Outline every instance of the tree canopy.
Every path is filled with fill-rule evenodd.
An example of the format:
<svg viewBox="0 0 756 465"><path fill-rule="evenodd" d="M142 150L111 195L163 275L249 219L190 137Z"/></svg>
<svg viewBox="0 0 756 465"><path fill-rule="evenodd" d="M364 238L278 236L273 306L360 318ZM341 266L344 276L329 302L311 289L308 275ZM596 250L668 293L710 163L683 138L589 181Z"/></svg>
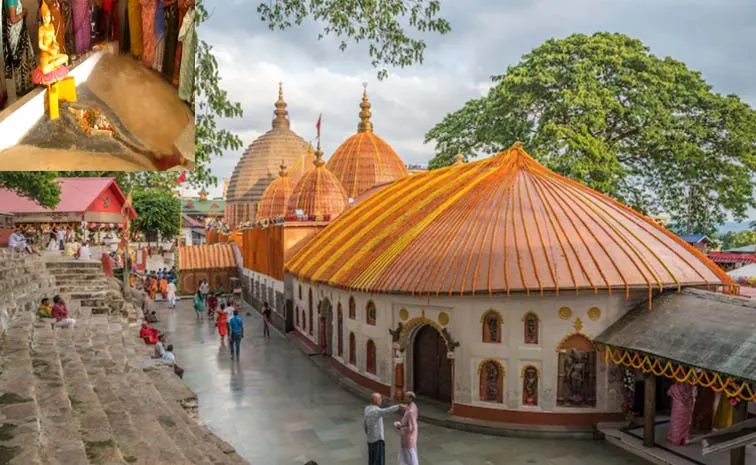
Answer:
<svg viewBox="0 0 756 465"><path fill-rule="evenodd" d="M135 190L132 197L133 207L139 217L131 223L132 231L136 234L140 233L146 235L159 234L162 240L170 241L179 234L181 226L180 214L181 210L181 202L170 190L156 188Z"/></svg>
<svg viewBox="0 0 756 465"><path fill-rule="evenodd" d="M647 214L666 212L683 231L710 233L730 215L739 220L754 203L753 177L756 173L756 112L734 95L723 96L712 91L699 72L693 71L674 59L657 57L640 41L621 34L597 33L591 36L575 34L563 39L551 39L524 56L519 63L508 68L504 74L492 77L493 85L487 96L469 101L460 109L448 115L426 134L425 142L435 142L437 154L430 164L431 169L450 165L458 152L471 157L499 152L517 141L523 142L529 153L550 168L620 200Z"/></svg>
<svg viewBox="0 0 756 465"><path fill-rule="evenodd" d="M5 171L0 173L0 187L12 191L21 196L33 199L41 205L45 207L52 208L56 206L60 200L60 186L53 181L59 174L55 172L45 172Z"/></svg>
<svg viewBox="0 0 756 465"><path fill-rule="evenodd" d="M259 3L257 10L262 21L268 25L271 30L283 30L302 23L307 18L313 19L322 26L318 39L332 34L340 40L339 47L343 52L351 42L357 43L366 42L372 66L378 69L378 78L382 79L388 76L388 66L404 68L423 61L426 44L424 40L411 36L406 30L406 26L418 33L430 32L444 34L452 29L447 20L439 16L441 4L440 0L275 0Z"/></svg>

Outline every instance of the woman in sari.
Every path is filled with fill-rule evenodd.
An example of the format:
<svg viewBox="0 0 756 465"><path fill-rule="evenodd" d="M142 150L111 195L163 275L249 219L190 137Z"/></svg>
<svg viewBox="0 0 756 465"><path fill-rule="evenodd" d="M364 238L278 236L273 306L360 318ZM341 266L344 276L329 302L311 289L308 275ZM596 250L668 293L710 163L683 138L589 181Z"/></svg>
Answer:
<svg viewBox="0 0 756 465"><path fill-rule="evenodd" d="M91 26L91 15L88 0L71 0L72 4L73 24L75 48L75 53L79 55L87 53L90 48Z"/></svg>
<svg viewBox="0 0 756 465"><path fill-rule="evenodd" d="M223 341L227 333L227 329L228 320L227 315L225 311L225 305L221 303L221 308L217 315L216 322L215 324L218 330L218 333Z"/></svg>
<svg viewBox="0 0 756 465"><path fill-rule="evenodd" d="M687 445L692 416L694 405L693 386L686 383L676 383L668 389L668 394L672 399L672 406L668 431L667 438L673 445L679 446L683 446Z"/></svg>
<svg viewBox="0 0 756 465"><path fill-rule="evenodd" d="M158 289L158 282L156 278L152 277L150 280L149 288L150 294L151 299L154 301L156 300L156 297Z"/></svg>
<svg viewBox="0 0 756 465"><path fill-rule="evenodd" d="M202 314L204 311L205 306L204 305L204 300L199 290L195 293L194 302L194 308L197 316L197 320L200 320L202 318Z"/></svg>
<svg viewBox="0 0 756 465"><path fill-rule="evenodd" d="M163 300L167 300L168 296L168 280L164 277L162 277L159 281L159 291Z"/></svg>
<svg viewBox="0 0 756 465"><path fill-rule="evenodd" d="M16 98L19 98L33 89L34 85L31 78L32 70L37 66L30 38L25 19L28 12L23 6L20 0L3 0L3 38L5 77L12 80L15 86Z"/></svg>

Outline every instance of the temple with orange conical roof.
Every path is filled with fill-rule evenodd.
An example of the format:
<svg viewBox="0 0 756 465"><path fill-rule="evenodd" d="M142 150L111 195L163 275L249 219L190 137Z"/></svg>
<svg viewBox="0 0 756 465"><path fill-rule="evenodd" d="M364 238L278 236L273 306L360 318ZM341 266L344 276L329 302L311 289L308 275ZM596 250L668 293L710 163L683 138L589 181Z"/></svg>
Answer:
<svg viewBox="0 0 756 465"><path fill-rule="evenodd" d="M286 215L286 210L289 199L295 187L295 183L290 176L289 171L283 161L280 166L279 177L269 184L262 195L257 213L257 218L274 218Z"/></svg>
<svg viewBox="0 0 756 465"><path fill-rule="evenodd" d="M360 194L377 185L395 181L407 176L408 172L404 163L391 146L373 131L371 107L365 87L360 105L360 121L357 132L342 143L328 160L327 167L339 180L344 188L349 198L356 199Z"/></svg>
<svg viewBox="0 0 756 465"><path fill-rule="evenodd" d="M579 183L552 172L530 157L519 143L495 156L471 163L458 162L449 167L405 177L386 186L352 206L301 246L286 262L286 298L292 298L294 331L332 357L338 370L362 386L395 397L407 390L445 404L455 416L537 427L544 431L593 431L599 421L622 421L622 376L617 367L600 358L593 340L634 307L652 307L655 296L689 287L734 289L732 280L710 260L658 224L626 206Z"/></svg>
<svg viewBox="0 0 756 465"><path fill-rule="evenodd" d="M295 187L289 199L287 211L287 215L310 217L314 216L328 221L335 218L348 207L348 198L339 180L326 168L320 147L317 148L313 162L313 168L304 174Z"/></svg>

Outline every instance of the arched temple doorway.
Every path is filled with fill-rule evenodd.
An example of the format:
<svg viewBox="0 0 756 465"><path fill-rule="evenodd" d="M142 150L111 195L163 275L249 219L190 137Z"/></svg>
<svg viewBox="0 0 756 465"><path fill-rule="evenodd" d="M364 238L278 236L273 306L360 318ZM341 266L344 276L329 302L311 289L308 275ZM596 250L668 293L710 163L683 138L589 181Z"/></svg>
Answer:
<svg viewBox="0 0 756 465"><path fill-rule="evenodd" d="M319 303L320 319L319 342L320 340L321 353L325 355L331 356L333 352L333 313L332 306L329 299L326 298Z"/></svg>
<svg viewBox="0 0 756 465"><path fill-rule="evenodd" d="M451 402L452 376L451 364L447 354L448 350L446 342L440 333L433 327L429 325L424 325L416 332L412 348L413 355L412 360L413 383L414 391L418 395L444 402Z"/></svg>

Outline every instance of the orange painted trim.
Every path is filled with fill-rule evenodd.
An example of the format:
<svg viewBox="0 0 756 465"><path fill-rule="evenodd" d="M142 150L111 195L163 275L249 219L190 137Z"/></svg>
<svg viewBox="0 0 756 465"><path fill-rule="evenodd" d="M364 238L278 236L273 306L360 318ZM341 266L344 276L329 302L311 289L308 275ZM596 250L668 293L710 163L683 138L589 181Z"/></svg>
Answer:
<svg viewBox="0 0 756 465"><path fill-rule="evenodd" d="M359 373L335 359L330 358L334 368L342 374L353 381L362 386L369 389L374 392L377 392L386 397L390 396L391 390L390 385L378 382Z"/></svg>
<svg viewBox="0 0 756 465"><path fill-rule="evenodd" d="M454 415L456 416L481 420L515 424L547 426L582 427L594 427L601 422L613 422L624 421L624 413L594 412L579 413L530 411L499 409L488 408L458 403L453 404Z"/></svg>

